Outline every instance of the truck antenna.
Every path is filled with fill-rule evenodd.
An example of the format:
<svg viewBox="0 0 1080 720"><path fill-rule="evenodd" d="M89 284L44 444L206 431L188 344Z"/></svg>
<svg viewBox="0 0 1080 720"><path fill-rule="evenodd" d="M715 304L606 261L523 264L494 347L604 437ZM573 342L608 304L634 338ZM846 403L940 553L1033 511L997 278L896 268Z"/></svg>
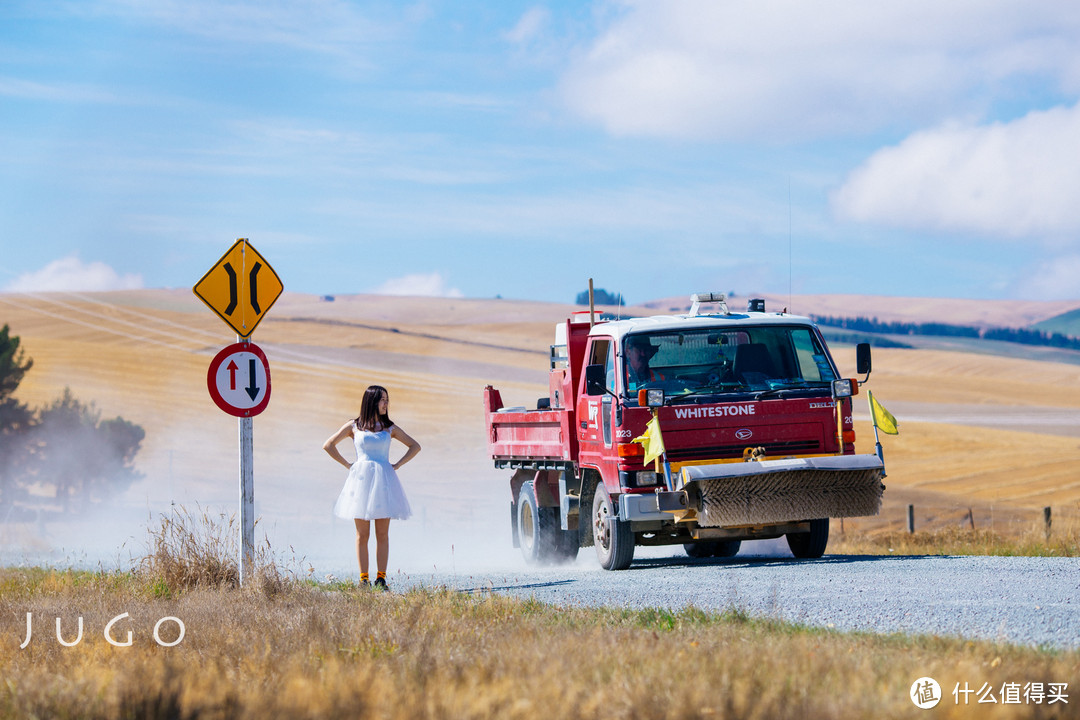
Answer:
<svg viewBox="0 0 1080 720"><path fill-rule="evenodd" d="M594 315L594 301L593 278L589 278L588 283L589 312L590 322L590 331L595 324Z"/></svg>
<svg viewBox="0 0 1080 720"><path fill-rule="evenodd" d="M788 182L788 194L789 216L789 298L788 309L792 309L792 217L791 194L791 181L789 175Z"/></svg>

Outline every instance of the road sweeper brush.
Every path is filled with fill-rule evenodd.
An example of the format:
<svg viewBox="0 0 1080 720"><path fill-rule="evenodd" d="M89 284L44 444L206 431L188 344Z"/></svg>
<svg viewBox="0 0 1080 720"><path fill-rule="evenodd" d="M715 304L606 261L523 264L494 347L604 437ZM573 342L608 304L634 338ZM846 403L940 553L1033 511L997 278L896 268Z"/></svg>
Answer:
<svg viewBox="0 0 1080 720"><path fill-rule="evenodd" d="M784 459L688 466L682 468L683 489L687 492L690 507L698 507L698 524L705 527L753 525L786 521L793 518L854 517L873 515L879 511L884 487L881 481L884 476L883 462L875 455L849 455L826 457Z"/></svg>

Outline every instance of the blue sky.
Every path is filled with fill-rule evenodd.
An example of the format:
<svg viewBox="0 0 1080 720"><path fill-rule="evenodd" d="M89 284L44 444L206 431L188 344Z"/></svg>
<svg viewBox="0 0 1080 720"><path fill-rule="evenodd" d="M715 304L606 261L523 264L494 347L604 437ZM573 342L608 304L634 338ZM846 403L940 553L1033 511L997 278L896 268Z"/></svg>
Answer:
<svg viewBox="0 0 1080 720"><path fill-rule="evenodd" d="M572 301L590 278L634 302L707 290L952 297L1080 299L1080 4L994 0L889 2L669 0L650 2L348 2L344 0L5 0L0 13L0 291L192 286L237 237L248 237L292 291L314 293L378 292Z"/></svg>

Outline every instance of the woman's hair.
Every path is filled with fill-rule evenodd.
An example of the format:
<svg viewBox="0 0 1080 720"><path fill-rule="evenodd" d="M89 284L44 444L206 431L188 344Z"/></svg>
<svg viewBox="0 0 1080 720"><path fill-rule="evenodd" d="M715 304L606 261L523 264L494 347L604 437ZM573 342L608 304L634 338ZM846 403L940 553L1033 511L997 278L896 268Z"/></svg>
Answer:
<svg viewBox="0 0 1080 720"><path fill-rule="evenodd" d="M362 399L360 414L354 421L357 429L372 432L380 431L391 427L393 423L386 414L379 414L379 403L383 393L389 394L383 386L371 385L366 390Z"/></svg>

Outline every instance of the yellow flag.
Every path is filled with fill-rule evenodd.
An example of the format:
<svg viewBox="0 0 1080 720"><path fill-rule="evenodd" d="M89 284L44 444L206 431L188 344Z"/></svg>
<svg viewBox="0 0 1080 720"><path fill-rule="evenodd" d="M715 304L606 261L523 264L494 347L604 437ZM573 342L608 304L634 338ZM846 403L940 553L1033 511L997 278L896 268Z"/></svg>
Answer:
<svg viewBox="0 0 1080 720"><path fill-rule="evenodd" d="M868 395L870 410L874 425L881 431L887 434L898 435L898 426L897 421L893 415L874 397L871 390Z"/></svg>
<svg viewBox="0 0 1080 720"><path fill-rule="evenodd" d="M632 442L642 443L645 452L643 464L647 465L651 461L657 459L663 454L665 450L659 424L658 417L654 416L647 424L645 433L638 437L633 439Z"/></svg>

